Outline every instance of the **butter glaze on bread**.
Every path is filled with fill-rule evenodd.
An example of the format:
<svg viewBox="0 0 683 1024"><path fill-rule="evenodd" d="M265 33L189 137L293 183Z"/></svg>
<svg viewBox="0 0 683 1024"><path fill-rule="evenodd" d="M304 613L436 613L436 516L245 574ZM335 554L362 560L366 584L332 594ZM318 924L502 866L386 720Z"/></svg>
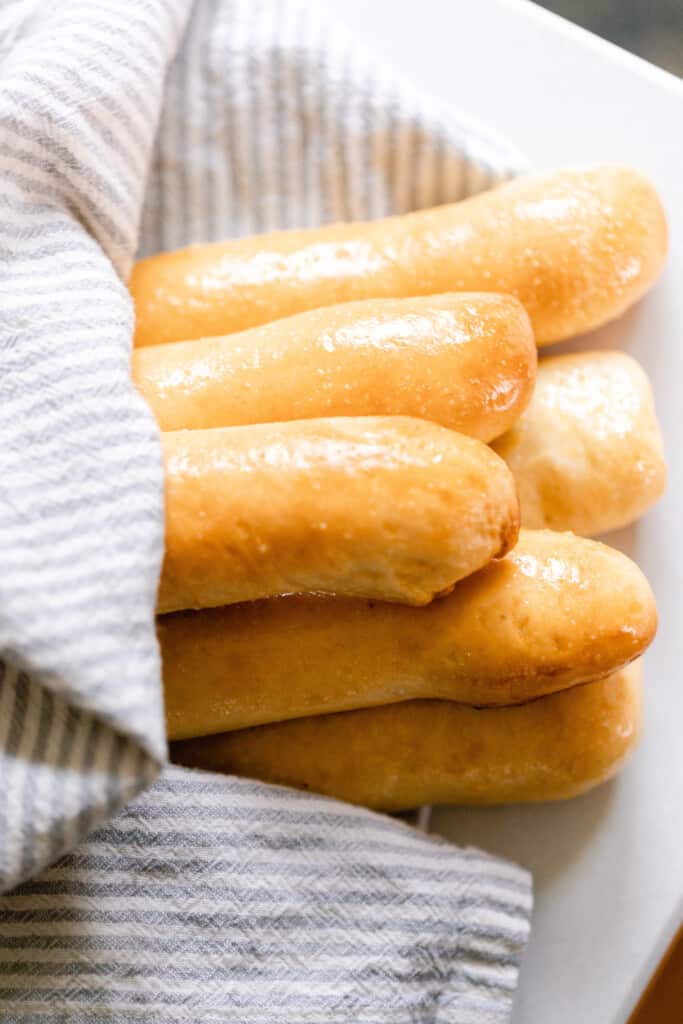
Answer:
<svg viewBox="0 0 683 1024"><path fill-rule="evenodd" d="M169 737L178 739L287 719L422 698L440 698L481 706L517 703L604 676L636 658L650 644L656 629L656 610L651 590L637 566L620 552L594 541L548 531L522 531L515 550L457 585L449 596L421 608L319 596L290 597L161 618L158 622Z"/></svg>
<svg viewBox="0 0 683 1024"><path fill-rule="evenodd" d="M487 442L512 426L531 398L536 365L536 349L529 319L520 303L510 296L481 293L444 295L422 298L371 300L310 311L231 336L136 349L133 354L133 379L151 407L162 430L195 429L344 415L408 415L426 419Z"/></svg>
<svg viewBox="0 0 683 1024"><path fill-rule="evenodd" d="M485 444L426 421L404 417L347 417L162 434L165 456L166 544L158 601L158 611L214 606L286 593L315 591L422 604L513 546L518 533L518 506L512 476L502 460Z"/></svg>
<svg viewBox="0 0 683 1024"><path fill-rule="evenodd" d="M199 245L141 260L134 268L129 287L136 307L136 344L141 346L231 333L318 307L369 298L395 298L459 291L490 291L515 295L527 310L540 346L592 329L620 315L652 285L663 265L667 244L666 218L653 185L636 171L616 166L598 166L526 176L462 202L367 223L338 224L312 230L280 232L208 245Z"/></svg>
<svg viewBox="0 0 683 1024"><path fill-rule="evenodd" d="M516 425L494 443L494 449L507 461L517 484L523 525L534 528L570 529L580 534L593 535L622 527L638 519L662 494L666 479L666 467L650 384L644 371L631 357L616 351L593 351L541 359L532 402Z"/></svg>
<svg viewBox="0 0 683 1024"><path fill-rule="evenodd" d="M281 723L178 743L172 747L172 759L183 764L313 791L380 810L395 811L426 804L493 804L555 800L576 796L613 776L636 744L641 730L641 687L638 662L609 677L516 707L477 709L447 701L417 701Z"/></svg>

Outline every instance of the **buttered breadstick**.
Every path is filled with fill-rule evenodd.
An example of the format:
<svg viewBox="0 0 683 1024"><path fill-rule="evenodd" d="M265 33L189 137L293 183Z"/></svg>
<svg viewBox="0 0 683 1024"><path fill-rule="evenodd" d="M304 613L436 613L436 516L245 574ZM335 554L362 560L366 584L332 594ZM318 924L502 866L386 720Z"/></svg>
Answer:
<svg viewBox="0 0 683 1024"><path fill-rule="evenodd" d="M575 796L612 777L636 744L641 728L641 688L638 663L602 681L593 682L516 707L476 709L446 701L417 701L281 723L174 744L172 759L189 766L236 774L313 791L380 810L395 811L426 804L491 804L553 800Z"/></svg>
<svg viewBox="0 0 683 1024"><path fill-rule="evenodd" d="M318 596L292 597L160 618L158 623L169 737L176 739L236 729L280 720L421 698L440 698L478 705L512 704L606 675L643 653L656 632L656 611L652 594L640 570L623 554L597 542L548 531L522 531L517 546L505 557L458 584L450 595L423 608Z"/></svg>
<svg viewBox="0 0 683 1024"><path fill-rule="evenodd" d="M645 373L633 359L622 353L611 351L593 351L541 359L533 399L517 424L494 443L494 449L505 459L513 473L518 489L523 524L527 527L569 529L584 535L597 534L627 525L643 514L661 495L666 481L666 468L650 385Z"/></svg>
<svg viewBox="0 0 683 1024"><path fill-rule="evenodd" d="M511 474L501 459L485 444L428 422L405 417L336 418L164 434L166 517L165 555L158 598L158 611L214 606L290 592L322 591L421 605L510 548L518 534L518 506Z"/></svg>
<svg viewBox="0 0 683 1024"><path fill-rule="evenodd" d="M151 407L162 430L195 429L342 415L409 415L429 420L487 442L512 426L530 400L535 373L536 350L529 320L521 304L510 296L480 293L444 295L422 298L372 300L310 311L231 336L136 349L132 367L135 383Z"/></svg>
<svg viewBox="0 0 683 1024"><path fill-rule="evenodd" d="M459 203L368 223L339 224L313 230L281 232L209 245L200 245L148 258L136 264L129 284L136 308L136 344L140 346L232 333L306 310L354 300L481 290L514 294L528 310L539 345L554 342L593 328L619 315L648 289L662 268L667 242L665 217L654 187L637 172L612 165L527 176Z"/></svg>

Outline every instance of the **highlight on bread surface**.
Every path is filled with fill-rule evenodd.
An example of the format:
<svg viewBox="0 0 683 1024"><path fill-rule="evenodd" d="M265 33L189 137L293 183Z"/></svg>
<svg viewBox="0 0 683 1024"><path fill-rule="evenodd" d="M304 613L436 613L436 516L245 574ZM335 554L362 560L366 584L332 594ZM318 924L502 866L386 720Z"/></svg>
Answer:
<svg viewBox="0 0 683 1024"><path fill-rule="evenodd" d="M536 349L529 319L521 304L513 297L488 293L465 293L412 298L369 300L309 311L233 335L135 349L132 370L135 383L153 411L162 430L197 429L334 416L407 415L429 420L487 442L510 428L530 401L536 369Z"/></svg>
<svg viewBox="0 0 683 1024"><path fill-rule="evenodd" d="M314 595L296 596L161 617L158 623L169 737L179 739L288 719L420 698L437 698L484 706L518 703L607 675L639 656L655 636L657 616L653 595L642 573L626 555L602 544L563 533L523 530L514 551L457 584L450 595L421 608Z"/></svg>
<svg viewBox="0 0 683 1024"><path fill-rule="evenodd" d="M136 345L143 346L236 332L311 309L368 298L396 298L459 291L489 291L512 294L520 300L530 316L538 345L553 343L604 324L620 315L646 292L660 274L667 247L667 226L661 203L652 184L638 172L620 166L602 165L525 176L461 202L367 223L338 224L315 229L280 232L183 249L137 262L129 284L136 311Z"/></svg>
<svg viewBox="0 0 683 1024"><path fill-rule="evenodd" d="M478 709L447 701L423 700L273 724L172 744L172 760L188 766L252 777L268 782L309 790L380 810L397 811L431 803L490 804L555 800L577 796L612 777L638 742L641 726L641 669L637 662L605 679L550 695L516 707Z"/></svg>
<svg viewBox="0 0 683 1024"><path fill-rule="evenodd" d="M504 462L487 445L429 422L407 417L347 417L163 434L166 510L165 555L158 596L158 612L214 606L286 593L317 591L423 605L510 548L518 537L518 505L512 477Z"/></svg>
<svg viewBox="0 0 683 1024"><path fill-rule="evenodd" d="M666 480L666 463L649 380L634 358L617 351L588 351L540 359L533 401L515 425L492 445L512 470L518 491L523 525L532 528L570 529L581 535L595 535L634 523L662 494Z"/></svg>

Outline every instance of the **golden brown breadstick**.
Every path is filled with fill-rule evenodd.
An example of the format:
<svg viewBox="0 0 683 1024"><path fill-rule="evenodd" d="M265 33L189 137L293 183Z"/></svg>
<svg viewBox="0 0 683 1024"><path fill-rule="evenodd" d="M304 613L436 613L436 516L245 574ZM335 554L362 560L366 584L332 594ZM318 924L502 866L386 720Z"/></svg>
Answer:
<svg viewBox="0 0 683 1024"><path fill-rule="evenodd" d="M643 295L661 271L667 244L666 221L658 196L649 181L633 170L615 166L600 166L527 176L459 203L368 223L339 224L311 230L282 232L185 249L144 259L135 266L130 283L137 316L136 344L140 346L231 333L314 308L360 299L433 294L456 291L490 291L514 294L528 310L539 345L558 341L612 320Z"/></svg>
<svg viewBox="0 0 683 1024"><path fill-rule="evenodd" d="M572 688L517 707L476 709L448 701L417 701L280 723L173 744L172 758L181 764L254 778L313 791L377 809L395 811L430 803L489 804L554 800L576 796L613 776L638 741L641 721L641 688L638 662L603 680Z"/></svg>
<svg viewBox="0 0 683 1024"><path fill-rule="evenodd" d="M504 462L485 444L426 421L404 417L346 417L162 434L166 466L166 547L157 610L213 606L290 592L319 591L421 604L509 549L518 533L518 506L512 477Z"/></svg>
<svg viewBox="0 0 683 1024"><path fill-rule="evenodd" d="M637 519L663 493L666 477L666 468L649 380L639 365L631 357L615 351L592 351L541 359L534 396L527 410L515 426L494 443L494 449L507 461L517 483L523 525L533 528L569 529L588 536L625 526Z"/></svg>
<svg viewBox="0 0 683 1024"><path fill-rule="evenodd" d="M440 698L478 705L513 704L608 674L641 654L655 635L656 613L653 596L640 570L624 554L593 541L547 531L522 531L517 546L508 556L458 584L449 596L422 608L319 596L292 597L160 618L158 628L162 657L168 734L174 740L287 719L420 698Z"/></svg>
<svg viewBox="0 0 683 1024"><path fill-rule="evenodd" d="M487 442L512 426L530 400L535 373L536 350L529 319L520 303L512 297L479 292L416 298L373 300L314 310L226 337L137 349L133 354L133 378L151 407L162 430L195 429L342 415L409 415L429 420Z"/></svg>

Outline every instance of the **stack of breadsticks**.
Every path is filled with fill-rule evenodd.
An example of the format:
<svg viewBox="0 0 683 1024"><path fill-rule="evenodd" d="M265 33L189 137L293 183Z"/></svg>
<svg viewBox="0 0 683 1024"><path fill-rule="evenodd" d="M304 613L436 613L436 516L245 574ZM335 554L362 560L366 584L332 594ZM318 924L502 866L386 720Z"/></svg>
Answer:
<svg viewBox="0 0 683 1024"><path fill-rule="evenodd" d="M627 556L587 537L633 522L661 493L666 472L650 388L642 369L624 353L593 351L538 359L535 350L616 318L652 285L664 261L667 225L651 184L624 168L599 167L522 178L467 201L381 221L275 234L185 249L138 262L130 282L138 319L132 375L161 425L166 471L166 549L157 605L168 730L178 762L302 787L382 809L401 809L428 802L488 803L562 798L582 792L613 774L637 740L640 722L639 658L656 633L656 609L647 581Z"/></svg>

